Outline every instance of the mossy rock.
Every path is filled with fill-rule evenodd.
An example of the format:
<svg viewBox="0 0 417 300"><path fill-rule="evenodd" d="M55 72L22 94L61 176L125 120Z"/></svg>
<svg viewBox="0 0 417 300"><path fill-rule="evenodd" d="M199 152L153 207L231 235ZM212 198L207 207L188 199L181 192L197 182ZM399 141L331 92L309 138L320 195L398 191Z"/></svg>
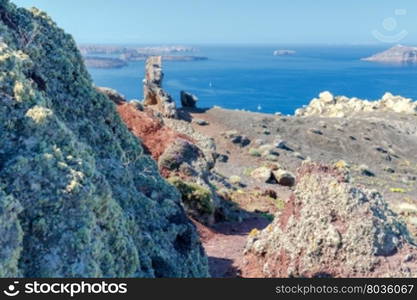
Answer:
<svg viewBox="0 0 417 300"><path fill-rule="evenodd" d="M179 193L161 177L154 161L144 152L139 140L130 133L118 115L114 103L106 96L96 91L73 38L62 30L44 13L36 9L27 10L17 7L6 0L0 0L0 133L0 277L208 277L208 262L194 225L188 220L182 207Z"/></svg>

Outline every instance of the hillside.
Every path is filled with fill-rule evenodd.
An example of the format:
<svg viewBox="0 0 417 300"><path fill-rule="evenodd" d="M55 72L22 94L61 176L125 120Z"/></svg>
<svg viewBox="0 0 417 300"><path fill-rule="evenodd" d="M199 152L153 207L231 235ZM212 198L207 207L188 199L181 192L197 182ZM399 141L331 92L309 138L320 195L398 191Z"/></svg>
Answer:
<svg viewBox="0 0 417 300"><path fill-rule="evenodd" d="M121 120L112 101L96 91L83 63L82 58L72 37L61 30L47 15L36 9L20 9L6 0L0 0L0 173L0 277L208 277L207 258L201 246L195 227L186 216L177 190L162 179L152 158L145 153L139 141L127 129Z"/></svg>

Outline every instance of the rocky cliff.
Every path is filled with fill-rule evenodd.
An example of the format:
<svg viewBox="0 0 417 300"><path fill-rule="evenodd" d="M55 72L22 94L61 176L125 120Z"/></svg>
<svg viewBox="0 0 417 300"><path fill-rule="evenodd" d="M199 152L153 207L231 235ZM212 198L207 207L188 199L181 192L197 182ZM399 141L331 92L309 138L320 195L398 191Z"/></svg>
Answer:
<svg viewBox="0 0 417 300"><path fill-rule="evenodd" d="M130 133L117 114L114 103L94 88L73 39L56 26L50 18L38 10L19 9L7 0L0 0L0 183L0 277L201 277L208 276L207 260L194 227L188 220L181 205L180 194L160 177L155 162L145 154L139 141Z"/></svg>

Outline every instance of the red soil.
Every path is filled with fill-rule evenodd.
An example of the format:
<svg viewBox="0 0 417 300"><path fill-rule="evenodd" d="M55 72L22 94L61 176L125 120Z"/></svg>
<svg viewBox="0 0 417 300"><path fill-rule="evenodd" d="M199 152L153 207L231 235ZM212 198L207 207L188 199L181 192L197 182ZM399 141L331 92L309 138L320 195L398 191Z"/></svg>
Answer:
<svg viewBox="0 0 417 300"><path fill-rule="evenodd" d="M254 229L263 230L270 222L263 218L255 217L253 218L247 219L242 222L225 223L214 225L211 229L199 223L194 221L196 225L206 252L209 258L210 273L213 278L228 278L241 277L241 271L243 268L243 254L247 241L248 234Z"/></svg>
<svg viewBox="0 0 417 300"><path fill-rule="evenodd" d="M118 112L130 131L137 137L141 139L145 147L156 161L157 161L167 148L170 145L178 138L184 139L190 142L194 142L191 138L183 134L181 134L163 125L163 124L154 114L153 110L149 109L145 109L145 111L141 111L128 103L124 103L117 106Z"/></svg>

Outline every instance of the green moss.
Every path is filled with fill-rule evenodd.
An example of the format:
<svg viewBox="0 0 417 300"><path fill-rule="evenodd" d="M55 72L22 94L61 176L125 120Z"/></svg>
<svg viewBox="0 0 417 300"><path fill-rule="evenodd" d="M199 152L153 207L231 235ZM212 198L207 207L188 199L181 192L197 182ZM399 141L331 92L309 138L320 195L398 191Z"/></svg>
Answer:
<svg viewBox="0 0 417 300"><path fill-rule="evenodd" d="M178 189L181 194L183 202L187 209L192 212L198 215L204 215L206 214L211 215L214 211L214 206L211 197L210 191L204 188L199 185L194 183L186 182L177 177L173 177L168 179L169 182Z"/></svg>
<svg viewBox="0 0 417 300"><path fill-rule="evenodd" d="M18 214L22 211L22 207L19 202L11 196L7 196L2 190L0 185L0 245L1 243L0 252L0 277L17 277L22 275L18 267L18 262L23 246L23 233L20 222L18 219Z"/></svg>

